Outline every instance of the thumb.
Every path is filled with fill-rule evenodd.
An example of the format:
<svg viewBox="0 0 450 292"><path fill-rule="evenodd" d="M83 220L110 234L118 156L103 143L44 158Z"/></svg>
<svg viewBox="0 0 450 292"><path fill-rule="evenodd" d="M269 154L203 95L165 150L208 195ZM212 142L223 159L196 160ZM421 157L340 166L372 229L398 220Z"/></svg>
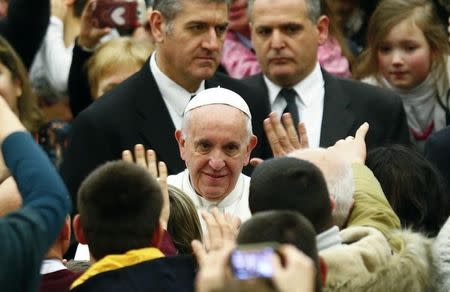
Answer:
<svg viewBox="0 0 450 292"><path fill-rule="evenodd" d="M205 256L206 258L206 253L203 244L198 240L193 240L191 243L192 249L195 256L200 267L202 266Z"/></svg>
<svg viewBox="0 0 450 292"><path fill-rule="evenodd" d="M260 158L254 158L250 159L250 165L254 167L255 167L262 163L264 160Z"/></svg>

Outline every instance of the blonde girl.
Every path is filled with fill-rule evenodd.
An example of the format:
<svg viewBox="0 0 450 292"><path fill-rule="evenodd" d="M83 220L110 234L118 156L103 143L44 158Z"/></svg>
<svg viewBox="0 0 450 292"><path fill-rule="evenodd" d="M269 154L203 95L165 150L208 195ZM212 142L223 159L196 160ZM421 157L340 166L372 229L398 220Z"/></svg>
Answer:
<svg viewBox="0 0 450 292"><path fill-rule="evenodd" d="M450 65L448 56L450 51L447 34L445 28L439 20L432 2L428 0L382 0L375 10L369 22L367 47L360 55L355 65L354 77L368 83L389 88L397 92L402 98L406 113L412 141L421 149L431 133L443 128L450 122L449 107L450 92L449 87Z"/></svg>

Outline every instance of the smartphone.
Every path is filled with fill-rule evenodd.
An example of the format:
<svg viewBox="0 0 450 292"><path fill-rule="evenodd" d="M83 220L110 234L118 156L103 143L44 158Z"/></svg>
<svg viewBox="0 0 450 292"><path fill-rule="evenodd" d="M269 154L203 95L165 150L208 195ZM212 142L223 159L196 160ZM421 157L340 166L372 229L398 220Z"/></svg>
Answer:
<svg viewBox="0 0 450 292"><path fill-rule="evenodd" d="M271 278L273 274L273 257L274 255L278 256L277 252L278 244L279 243L267 242L266 243L250 244L240 245L230 254L230 264L232 272L237 279L244 280L256 278Z"/></svg>
<svg viewBox="0 0 450 292"><path fill-rule="evenodd" d="M95 9L93 13L98 22L99 28L108 27L123 29L133 29L145 23L146 19L145 20L146 6L144 0L98 0Z"/></svg>

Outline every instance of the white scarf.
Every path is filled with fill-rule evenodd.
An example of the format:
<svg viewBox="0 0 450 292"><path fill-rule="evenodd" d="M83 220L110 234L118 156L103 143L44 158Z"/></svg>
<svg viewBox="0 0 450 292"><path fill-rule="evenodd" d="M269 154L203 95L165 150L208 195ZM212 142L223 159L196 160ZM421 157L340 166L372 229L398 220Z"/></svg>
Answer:
<svg viewBox="0 0 450 292"><path fill-rule="evenodd" d="M429 74L427 78L419 85L413 89L405 90L392 87L384 78L383 81L384 85L399 94L403 102L409 128L414 132L418 134L423 134L432 123L437 124L445 124L445 115L442 115L442 111L437 103L436 99L438 94L434 78Z"/></svg>

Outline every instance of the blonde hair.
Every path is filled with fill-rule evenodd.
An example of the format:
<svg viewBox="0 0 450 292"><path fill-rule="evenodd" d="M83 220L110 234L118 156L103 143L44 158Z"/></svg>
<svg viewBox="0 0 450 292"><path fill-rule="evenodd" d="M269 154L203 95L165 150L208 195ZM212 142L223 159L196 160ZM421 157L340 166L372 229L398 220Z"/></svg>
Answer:
<svg viewBox="0 0 450 292"><path fill-rule="evenodd" d="M87 63L88 79L91 90L91 95L94 97L98 87L98 81L105 74L115 70L120 71L122 67L127 67L132 66L141 67L146 61L153 50L153 47L150 43L146 42L137 41L129 37L119 37L104 43L98 47Z"/></svg>
<svg viewBox="0 0 450 292"><path fill-rule="evenodd" d="M444 73L444 68L439 66L444 66L446 57L450 51L447 34L443 25L439 20L432 2L427 0L383 0L378 5L370 19L367 34L367 46L359 56L353 72L356 79L361 79L373 75L380 80L379 69L377 59L377 53L380 45L393 27L405 20L408 20L422 31L428 43L433 54L432 66L432 70L440 70Z"/></svg>
<svg viewBox="0 0 450 292"><path fill-rule="evenodd" d="M167 228L177 249L180 254L188 254L192 253L191 243L193 239L202 240L202 231L200 221L195 206L189 197L181 190L173 186L169 185L170 215Z"/></svg>
<svg viewBox="0 0 450 292"><path fill-rule="evenodd" d="M22 93L17 99L18 115L20 120L27 130L32 133L36 132L44 122L44 117L39 107L37 97L33 91L29 80L27 71L22 61L16 52L4 38L0 36L0 62L10 70L13 81L17 81L20 85Z"/></svg>

